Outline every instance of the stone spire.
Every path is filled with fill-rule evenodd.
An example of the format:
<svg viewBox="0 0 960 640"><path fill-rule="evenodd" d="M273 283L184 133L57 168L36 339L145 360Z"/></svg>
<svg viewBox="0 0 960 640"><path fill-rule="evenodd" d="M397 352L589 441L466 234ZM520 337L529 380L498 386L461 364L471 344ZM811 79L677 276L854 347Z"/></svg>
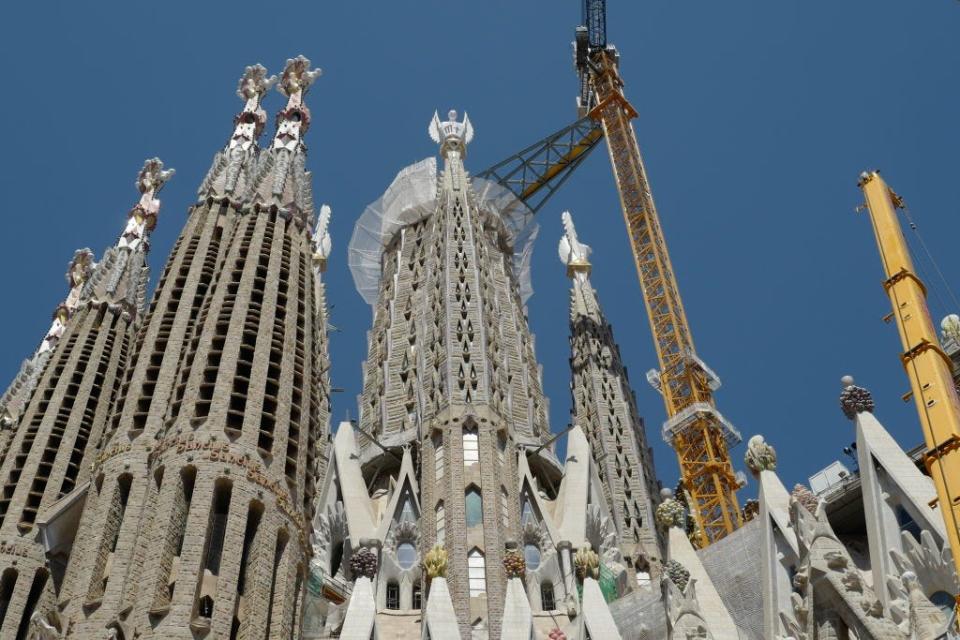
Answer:
<svg viewBox="0 0 960 640"><path fill-rule="evenodd" d="M30 619L39 629L56 618L45 618L54 608L52 575L59 581L76 532L73 525L83 504L96 448L105 430L122 381L144 301L148 275L145 257L160 205L156 194L173 174L156 158L145 162L136 182L141 198L131 210L123 234L96 265L90 250L77 251L66 275L72 291L58 308L53 323L35 358L46 364L36 378L36 389L22 408L20 423L9 444L14 455L5 456L0 467L0 535L7 549L17 548L16 554L0 554L0 574L20 576L11 590L0 595L9 605L6 616L0 623L0 637L15 637Z"/></svg>
<svg viewBox="0 0 960 640"><path fill-rule="evenodd" d="M51 324L34 354L24 361L11 384L0 398L0 462L5 456L12 430L16 425L25 407L53 350L66 330L68 321L83 299L82 291L95 266L94 255L90 249L83 248L76 251L68 266L66 277L69 287L68 295L54 310Z"/></svg>
<svg viewBox="0 0 960 640"><path fill-rule="evenodd" d="M651 450L647 442L644 427L611 326L605 317L590 279L590 247L579 239L570 212L562 214L564 232L557 250L571 280L570 309L572 392L573 397L572 422L582 426L588 437L597 466L607 508L612 515L617 531L618 542L634 571L657 574L661 557L660 544L654 523L654 511L658 490Z"/></svg>
<svg viewBox="0 0 960 640"><path fill-rule="evenodd" d="M270 82L261 67L248 68L240 87L246 103L232 137L201 191L202 199L191 208L155 293L134 357L96 463L97 481L88 494L75 548L64 582L62 619L72 621L76 638L100 638L105 628L121 628L124 637L163 638L291 637L299 615L309 555L308 522L312 519L317 474L323 470L329 415L325 310L314 267L315 248L311 239L312 205L302 137L309 117L301 97L315 76L307 60L289 60L281 89L291 99L281 114L275 144L256 156L256 133L263 120L258 101ZM320 255L330 249L320 234Z"/></svg>
<svg viewBox="0 0 960 640"><path fill-rule="evenodd" d="M163 163L157 157L145 161L136 181L136 186L142 196L129 212L127 222L115 245L105 252L102 259L96 266L83 291L91 304L107 308L110 312L124 314L128 321L133 321L143 309L146 301L146 292L149 275L146 257L150 247L149 238L157 223L161 202L156 196L166 183L176 172L172 169L164 169Z"/></svg>
<svg viewBox="0 0 960 640"><path fill-rule="evenodd" d="M257 144L267 119L266 113L261 106L262 97L276 82L276 76L267 76L267 70L260 64L246 67L236 93L244 102L244 109L234 117L234 130L226 146L217 153L207 175L197 193L202 199L231 200L237 207L245 203L260 149Z"/></svg>
<svg viewBox="0 0 960 640"><path fill-rule="evenodd" d="M474 135L474 130L466 112L462 123L457 120L458 114L456 110L448 110L447 121L441 121L436 110L428 128L428 132L432 140L440 146L441 156L446 158L449 152L453 151L457 153L459 157L464 158L466 154L466 147L472 142Z"/></svg>
<svg viewBox="0 0 960 640"><path fill-rule="evenodd" d="M276 119L276 132L268 150L259 157L253 197L253 204L261 209L274 208L283 215L292 217L305 227L312 225L313 211L313 200L310 174L306 169L306 146L303 139L311 123L311 115L304 99L312 84L322 73L320 69L310 69L310 60L301 55L293 59L288 59L277 86L278 91L288 99L285 107L278 112Z"/></svg>

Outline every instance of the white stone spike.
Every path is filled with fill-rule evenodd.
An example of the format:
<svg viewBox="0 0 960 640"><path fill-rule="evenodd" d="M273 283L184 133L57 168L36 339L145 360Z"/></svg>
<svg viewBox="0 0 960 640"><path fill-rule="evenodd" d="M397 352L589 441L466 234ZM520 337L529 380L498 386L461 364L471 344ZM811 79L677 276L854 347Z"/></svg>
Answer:
<svg viewBox="0 0 960 640"><path fill-rule="evenodd" d="M590 266L589 260L592 250L589 246L579 241L570 211L564 211L561 216L565 234L561 239L559 245L558 250L561 261L568 267L568 273L575 267L585 268Z"/></svg>
<svg viewBox="0 0 960 640"><path fill-rule="evenodd" d="M323 204L320 209L312 239L315 259L321 259L325 261L329 256L332 246L331 238L328 229L329 221L332 210L329 205Z"/></svg>

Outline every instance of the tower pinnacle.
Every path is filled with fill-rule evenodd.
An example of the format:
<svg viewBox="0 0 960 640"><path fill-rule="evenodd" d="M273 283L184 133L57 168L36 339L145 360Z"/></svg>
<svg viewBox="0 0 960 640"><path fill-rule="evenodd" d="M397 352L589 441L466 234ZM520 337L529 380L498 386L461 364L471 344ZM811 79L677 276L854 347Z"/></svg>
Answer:
<svg viewBox="0 0 960 640"><path fill-rule="evenodd" d="M589 260L592 250L589 246L579 241L570 211L566 211L561 214L565 233L560 240L558 249L561 261L567 266L567 276L573 278L577 272L589 275L591 267Z"/></svg>
<svg viewBox="0 0 960 640"><path fill-rule="evenodd" d="M278 81L276 76L267 76L267 69L258 63L247 67L239 82L237 96L245 100L244 110L235 117L235 128L229 144L230 149L239 148L246 152L252 147L261 134L266 121L266 114L261 106L262 96Z"/></svg>
<svg viewBox="0 0 960 640"><path fill-rule="evenodd" d="M261 105L262 97L277 81L276 76L267 76L267 71L260 63L246 67L238 83L237 95L246 102L243 109L234 119L234 130L226 147L218 152L208 173L198 191L202 199L210 197L220 200L230 200L239 205L246 201L247 189L252 179L253 167L258 152L257 141L262 132L267 119L266 114Z"/></svg>
<svg viewBox="0 0 960 640"><path fill-rule="evenodd" d="M140 200L131 210L128 215L128 221L117 243L117 247L135 250L142 248L146 250L149 245L149 233L156 227L156 220L160 207L160 200L155 196L175 173L174 169L164 170L162 161L157 158L153 158L145 161L136 181L136 185L141 194Z"/></svg>
<svg viewBox="0 0 960 640"><path fill-rule="evenodd" d="M274 149L296 150L302 143L302 137L310 126L310 113L302 99L313 83L322 73L321 69L310 69L311 61L302 55L293 59L288 59L278 85L278 91L288 98L287 106L277 115L277 131L272 145Z"/></svg>
<svg viewBox="0 0 960 640"><path fill-rule="evenodd" d="M441 146L441 154L446 157L447 152L452 150L459 151L461 156L465 155L466 146L470 144L474 136L474 129L465 111L463 123L457 120L458 114L456 110L451 109L447 114L448 120L442 122L436 110L428 128L428 132L432 140Z"/></svg>

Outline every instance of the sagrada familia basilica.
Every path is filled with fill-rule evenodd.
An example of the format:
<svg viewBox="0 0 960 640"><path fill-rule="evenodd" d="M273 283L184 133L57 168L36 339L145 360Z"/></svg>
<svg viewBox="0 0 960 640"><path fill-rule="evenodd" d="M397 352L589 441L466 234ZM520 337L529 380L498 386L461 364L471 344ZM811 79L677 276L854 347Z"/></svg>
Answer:
<svg viewBox="0 0 960 640"><path fill-rule="evenodd" d="M775 449L760 436L750 438L745 461L760 494L742 508L742 527L703 546L685 488L662 488L626 368L591 277L591 253L569 213L547 227L560 236L559 257L569 281L571 427L552 426L525 305L530 292L530 255L537 226L532 211L496 181L475 177L466 169L475 131L468 117L434 115L428 129L439 155L405 168L358 220L347 253L357 289L373 310L357 420L331 429L327 294L322 277L331 255L330 208L315 205L304 145L312 122L306 95L319 73L303 56L289 61L278 80L259 65L246 68L238 92L244 103L225 146L216 155L149 297L149 237L160 216L159 192L174 173L156 159L146 161L135 183L140 194L117 241L98 258L88 249L77 250L67 268L68 291L45 336L0 400L0 639L210 639L653 640L932 640L949 637L958 582L933 484L914 451L903 451L874 414L871 394L846 377L837 392L855 444L856 469L835 464L811 477L811 487L787 488L777 475ZM269 145L259 146L268 118L260 101L273 84L286 98ZM960 327L948 323L942 346L960 360Z"/></svg>

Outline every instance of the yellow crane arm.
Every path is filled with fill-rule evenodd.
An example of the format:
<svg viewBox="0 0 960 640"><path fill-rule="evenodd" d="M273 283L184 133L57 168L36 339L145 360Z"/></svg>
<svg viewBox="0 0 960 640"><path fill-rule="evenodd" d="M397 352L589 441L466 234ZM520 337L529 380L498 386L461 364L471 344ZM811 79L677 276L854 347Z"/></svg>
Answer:
<svg viewBox="0 0 960 640"><path fill-rule="evenodd" d="M592 53L590 81L596 104L591 113L603 126L631 245L660 365L659 388L664 398L668 419L663 434L677 452L683 482L692 500L692 514L698 526L699 544L705 546L729 534L742 524L735 491L739 488L728 453L728 443L739 440L739 435L715 409L711 385L712 373L697 357L631 120L637 114L624 96L614 49L606 48Z"/></svg>
<svg viewBox="0 0 960 640"><path fill-rule="evenodd" d="M960 401L953 381L951 360L941 348L926 302L926 289L915 272L909 250L896 215L896 208L901 206L901 200L876 172L862 174L859 185L865 196L886 277L884 287L890 299L904 351L901 360L909 378L927 449L924 456L924 463L936 486L939 507L945 522L948 541L952 549L956 571L960 574L960 461ZM957 601L960 609L960 596Z"/></svg>

